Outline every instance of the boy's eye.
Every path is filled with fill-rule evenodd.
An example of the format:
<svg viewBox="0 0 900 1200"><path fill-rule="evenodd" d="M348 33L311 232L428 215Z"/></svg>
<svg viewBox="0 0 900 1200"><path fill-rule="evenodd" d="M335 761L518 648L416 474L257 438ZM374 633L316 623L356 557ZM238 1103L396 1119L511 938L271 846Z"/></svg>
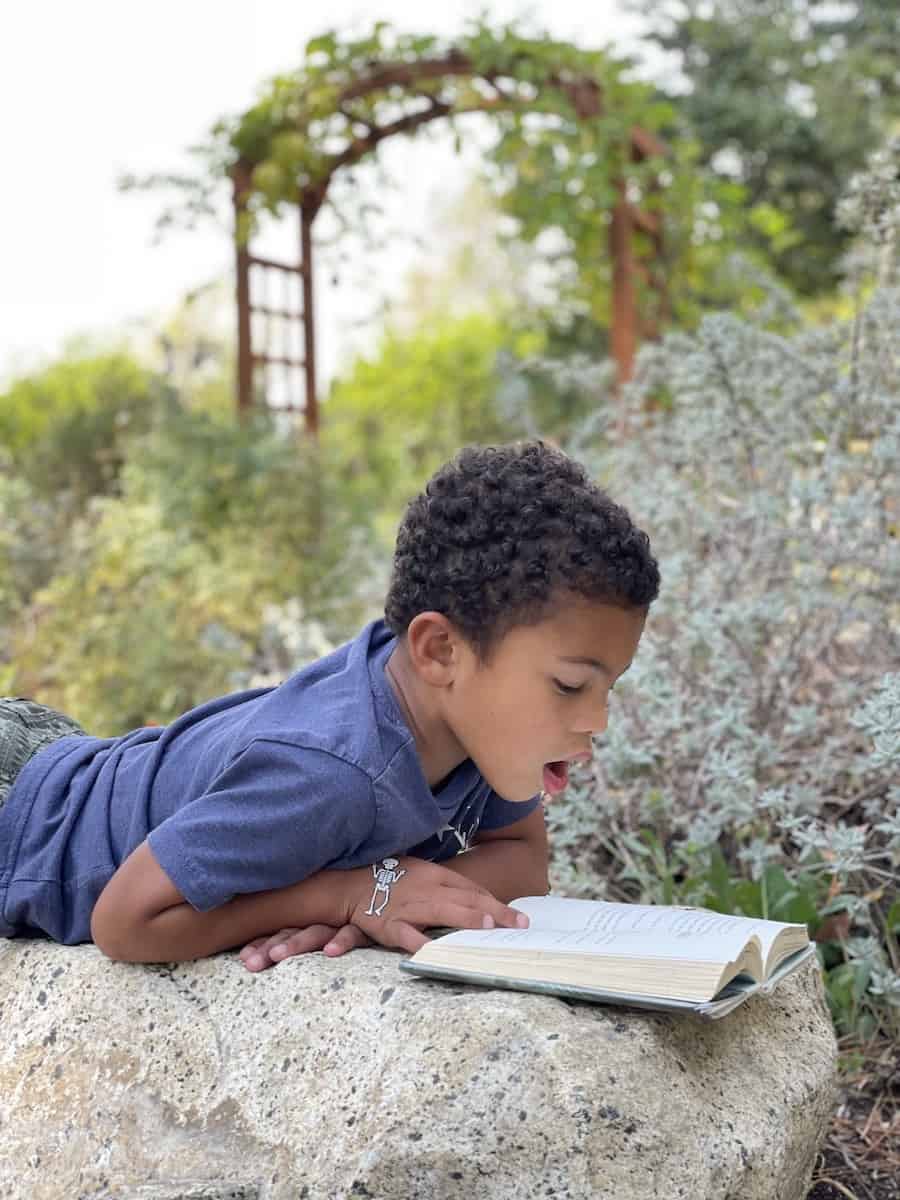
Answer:
<svg viewBox="0 0 900 1200"><path fill-rule="evenodd" d="M554 684L561 693L565 695L571 695L579 693L584 690L584 685L579 685L574 687L563 684L561 681L554 679Z"/></svg>

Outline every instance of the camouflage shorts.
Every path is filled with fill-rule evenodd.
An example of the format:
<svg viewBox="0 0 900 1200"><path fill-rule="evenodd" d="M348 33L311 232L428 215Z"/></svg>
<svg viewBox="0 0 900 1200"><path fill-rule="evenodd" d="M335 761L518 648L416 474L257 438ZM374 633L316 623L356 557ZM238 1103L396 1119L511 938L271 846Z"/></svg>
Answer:
<svg viewBox="0 0 900 1200"><path fill-rule="evenodd" d="M0 697L0 808L4 804L15 778L27 762L36 754L58 738L75 734L85 735L85 731L69 718L52 709L23 698Z"/></svg>

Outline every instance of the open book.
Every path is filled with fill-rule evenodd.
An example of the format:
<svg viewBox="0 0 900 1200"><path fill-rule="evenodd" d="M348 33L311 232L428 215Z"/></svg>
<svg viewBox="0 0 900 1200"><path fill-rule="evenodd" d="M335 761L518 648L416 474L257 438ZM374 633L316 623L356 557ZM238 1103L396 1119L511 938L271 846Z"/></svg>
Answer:
<svg viewBox="0 0 900 1200"><path fill-rule="evenodd" d="M548 896L517 899L510 905L530 915L529 929L461 930L434 939L400 964L403 969L419 974L498 987L548 993L590 1001L676 1011L690 1011L713 1019L731 1011L757 991L767 990L816 952L805 926L721 914L705 909L615 903Z"/></svg>

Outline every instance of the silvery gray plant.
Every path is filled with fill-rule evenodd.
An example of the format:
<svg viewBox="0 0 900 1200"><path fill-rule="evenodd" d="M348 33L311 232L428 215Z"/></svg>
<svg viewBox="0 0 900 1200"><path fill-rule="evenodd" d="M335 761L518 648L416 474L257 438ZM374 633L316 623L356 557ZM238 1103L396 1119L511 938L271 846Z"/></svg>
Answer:
<svg viewBox="0 0 900 1200"><path fill-rule="evenodd" d="M591 423L571 432L562 445L582 460L650 534L664 580L633 668L614 690L608 732L597 739L593 764L549 812L555 851L554 886L571 894L670 899L672 879L690 882L691 867L719 847L734 873L758 882L774 862L802 887L820 886L819 916L846 914L840 937L847 961L865 960L868 998L900 1008L897 938L892 932L900 867L900 281L897 268L900 221L900 140L876 156L868 173L852 181L838 216L858 237L846 264L848 296L855 297L853 319L807 326L777 287L752 322L724 313L707 316L694 334L676 332L641 351L634 380L616 397L609 370L583 376L600 402ZM554 373L555 363L528 363L522 372ZM572 386L572 362L565 364L565 386Z"/></svg>

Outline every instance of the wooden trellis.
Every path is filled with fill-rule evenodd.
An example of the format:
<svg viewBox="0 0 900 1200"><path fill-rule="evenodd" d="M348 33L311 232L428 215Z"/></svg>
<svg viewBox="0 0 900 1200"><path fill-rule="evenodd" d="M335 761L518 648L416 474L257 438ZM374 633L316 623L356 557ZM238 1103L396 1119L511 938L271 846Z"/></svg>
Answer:
<svg viewBox="0 0 900 1200"><path fill-rule="evenodd" d="M324 177L298 194L300 255L297 264L281 263L257 256L236 237L238 334L237 403L244 414L260 399L281 411L302 415L306 431L314 436L318 431L312 226L336 171L369 155L386 137L411 132L430 121L460 113L529 106L502 91L503 72L476 71L468 58L457 51L443 57L414 63L385 63L342 90L334 111L362 96L400 84L414 91L417 83L447 76L474 75L496 88L496 96L488 96L462 109L431 97L428 106L381 126L370 124L366 136L355 138L343 153L333 156ZM660 269L664 230L659 212L647 211L629 200L625 178L615 181L617 200L611 211L608 242L612 271L612 303L610 344L620 384L630 377L640 340L657 336L668 315L665 282ZM598 119L602 113L601 89L595 79L551 77L547 85L566 94L580 120ZM255 163L241 157L231 169L236 231L246 208ZM634 126L630 131L630 156L632 163L666 155L666 147L650 132ZM634 247L636 230L646 236L651 253L641 259ZM638 293L641 287L654 302L639 313ZM273 322L281 322L274 335Z"/></svg>
<svg viewBox="0 0 900 1200"><path fill-rule="evenodd" d="M304 414L306 430L314 435L318 429L311 227L318 205L313 209L301 196L299 205L300 221L300 261L293 265L254 255L237 241L238 380L237 378L238 410L244 413L251 407L258 392L271 397L274 379L280 379L283 385L277 406L278 411ZM240 161L233 171L235 209L238 215L243 210L250 185L250 168ZM273 338L272 324L279 321L277 341Z"/></svg>

